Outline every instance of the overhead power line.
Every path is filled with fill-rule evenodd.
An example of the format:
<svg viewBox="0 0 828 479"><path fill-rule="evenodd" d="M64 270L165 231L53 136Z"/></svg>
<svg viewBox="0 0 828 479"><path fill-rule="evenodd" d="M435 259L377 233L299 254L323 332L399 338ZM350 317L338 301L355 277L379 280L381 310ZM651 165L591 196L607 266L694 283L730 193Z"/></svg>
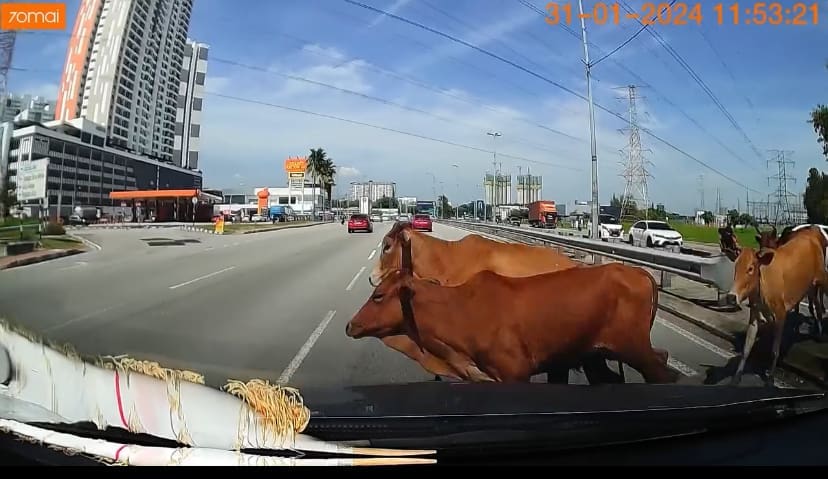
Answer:
<svg viewBox="0 0 828 479"><path fill-rule="evenodd" d="M472 49L511 66L583 100L588 101L585 96L561 84L525 67L483 48L433 28L354 0L342 0L348 3L386 16L432 33ZM647 128L640 127L640 130L677 152L733 183L743 188L760 193L717 169L657 135ZM618 113L596 102L592 102L596 107L627 123L626 118Z"/></svg>
<svg viewBox="0 0 828 479"><path fill-rule="evenodd" d="M711 89L696 72L673 47L668 44L658 32L651 29L646 30L680 65L702 89L737 131L739 132L758 158L764 160L762 154L755 145L744 130ZM634 13L634 10L625 2L621 0L621 6L629 13ZM643 26L644 24L639 17L638 22Z"/></svg>
<svg viewBox="0 0 828 479"><path fill-rule="evenodd" d="M345 118L337 116L273 103L209 91L204 92L211 96L249 104L254 104L319 117L398 134L475 151L488 154L493 154L493 151L473 146L420 134ZM520 161L574 171L582 172L583 169L569 166L530 159L526 157L498 152L498 156L509 158Z"/></svg>
<svg viewBox="0 0 828 479"><path fill-rule="evenodd" d="M618 61L611 57L609 53L605 53L604 49L588 40L588 45L593 48L599 54L603 54L600 60L607 58L619 68L631 76L639 85L648 87L655 95L660 100L672 107L686 119L692 123L702 132L712 139L733 157L743 164L757 171L759 171L756 165L748 162L741 156L689 114L666 95L662 94L656 87L650 84L642 77L623 63ZM546 17L546 13L542 10L535 6L525 0L516 0L520 3L542 17ZM581 35L559 21L558 25L579 41L582 41ZM632 37L634 38L648 26L642 23L642 27L637 34ZM662 59L666 66L668 63ZM653 51L653 55L658 55ZM593 65L597 63L593 61Z"/></svg>
<svg viewBox="0 0 828 479"><path fill-rule="evenodd" d="M295 75L283 73L266 67L246 64L231 60L214 57L210 61L222 63L250 70L267 73L287 79L301 82L334 90L339 92L373 101L427 116L452 124L460 124L475 130L485 129L483 127L466 122L462 120L433 113L419 108L407 106L393 101L370 95L323 82L318 81ZM557 154L561 153L560 152L523 138L515 136L515 141L534 148ZM558 134L579 141L584 141L584 140L550 128L546 128Z"/></svg>

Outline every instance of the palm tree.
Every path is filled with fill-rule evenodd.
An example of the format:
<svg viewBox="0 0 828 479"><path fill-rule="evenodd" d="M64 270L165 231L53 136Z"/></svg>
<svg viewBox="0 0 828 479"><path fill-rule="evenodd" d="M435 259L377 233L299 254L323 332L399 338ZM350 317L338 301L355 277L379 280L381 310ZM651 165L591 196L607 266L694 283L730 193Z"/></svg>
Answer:
<svg viewBox="0 0 828 479"><path fill-rule="evenodd" d="M311 148L310 153L307 159L307 165L306 172L311 175L312 183L315 186L317 178L321 177L326 159L326 152L321 148L315 149ZM316 208L316 195L314 194L313 204L314 206L314 213Z"/></svg>
<svg viewBox="0 0 828 479"><path fill-rule="evenodd" d="M325 158L322 165L320 178L327 200L329 207L331 206L332 189L335 184L336 166L331 158Z"/></svg>

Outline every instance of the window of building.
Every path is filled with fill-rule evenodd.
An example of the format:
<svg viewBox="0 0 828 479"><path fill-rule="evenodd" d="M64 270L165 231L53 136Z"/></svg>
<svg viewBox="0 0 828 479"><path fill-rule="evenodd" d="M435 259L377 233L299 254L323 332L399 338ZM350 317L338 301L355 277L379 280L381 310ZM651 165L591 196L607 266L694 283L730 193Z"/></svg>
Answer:
<svg viewBox="0 0 828 479"><path fill-rule="evenodd" d="M193 101L193 110L196 111L201 111L202 109L203 99L201 98L194 98Z"/></svg>
<svg viewBox="0 0 828 479"><path fill-rule="evenodd" d="M195 138L201 137L200 136L200 125L196 124L192 124L191 127L190 135Z"/></svg>
<svg viewBox="0 0 828 479"><path fill-rule="evenodd" d="M205 79L205 74L201 72L197 72L196 74L195 83L198 85L204 85Z"/></svg>

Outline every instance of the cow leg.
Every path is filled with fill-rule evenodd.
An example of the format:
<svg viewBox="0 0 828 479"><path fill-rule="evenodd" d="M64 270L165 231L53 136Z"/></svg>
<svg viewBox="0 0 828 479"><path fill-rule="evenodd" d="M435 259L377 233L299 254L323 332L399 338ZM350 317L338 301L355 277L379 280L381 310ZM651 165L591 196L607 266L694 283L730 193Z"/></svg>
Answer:
<svg viewBox="0 0 828 479"><path fill-rule="evenodd" d="M769 370L765 379L767 386L773 386L773 375L777 366L782 337L783 336L785 320L784 307L783 307L782 316L777 316L778 312L776 310L779 308L775 308L774 315L776 320L774 326L774 337L772 349L772 358Z"/></svg>
<svg viewBox="0 0 828 479"><path fill-rule="evenodd" d="M402 353L418 363L428 372L437 376L443 376L460 380L462 371L458 371L453 368L443 360L426 351L422 351L417 344L406 335L396 335L380 338L385 345Z"/></svg>
<svg viewBox="0 0 828 479"><path fill-rule="evenodd" d="M547 379L547 383L562 384L569 384L569 374L570 368L565 366L557 365L546 368Z"/></svg>
<svg viewBox="0 0 828 479"><path fill-rule="evenodd" d="M608 367L607 362L604 356L598 352L594 352L584 356L582 363L584 372L590 385L609 383L624 383L623 375L617 374ZM624 367L619 360L619 369Z"/></svg>
<svg viewBox="0 0 828 479"><path fill-rule="evenodd" d="M731 381L731 385L737 385L740 383L741 379L747 359L749 356L755 341L758 328L758 314L755 310L755 308L750 308L750 317L746 335L746 337L741 359L738 368Z"/></svg>

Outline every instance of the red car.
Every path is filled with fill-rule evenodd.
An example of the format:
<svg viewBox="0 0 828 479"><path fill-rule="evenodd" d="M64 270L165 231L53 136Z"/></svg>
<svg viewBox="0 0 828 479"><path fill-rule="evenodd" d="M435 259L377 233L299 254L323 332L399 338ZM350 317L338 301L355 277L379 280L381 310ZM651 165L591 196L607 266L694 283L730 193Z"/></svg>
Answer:
<svg viewBox="0 0 828 479"><path fill-rule="evenodd" d="M415 215L412 221L412 225L415 230L424 230L432 233L432 221L430 215Z"/></svg>
<svg viewBox="0 0 828 479"><path fill-rule="evenodd" d="M373 227L372 223L367 215L363 214L355 214L351 215L348 221L348 233L352 233L359 230L366 231L370 233L373 231Z"/></svg>

